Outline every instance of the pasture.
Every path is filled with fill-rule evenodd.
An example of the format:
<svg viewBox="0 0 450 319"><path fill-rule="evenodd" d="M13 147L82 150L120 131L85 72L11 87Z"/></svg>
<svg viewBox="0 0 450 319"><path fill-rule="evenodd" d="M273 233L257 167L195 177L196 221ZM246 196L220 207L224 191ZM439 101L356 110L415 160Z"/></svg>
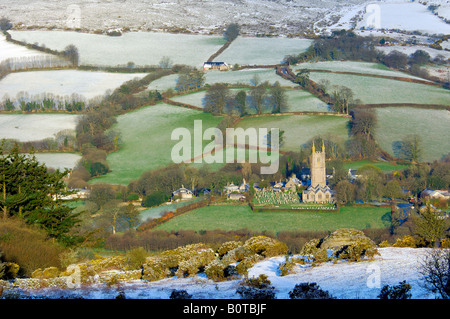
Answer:
<svg viewBox="0 0 450 319"><path fill-rule="evenodd" d="M171 156L173 146L179 142L176 140L171 140L172 131L177 128L186 128L193 133L194 120L202 120L203 128L216 127L222 117L215 117L210 114L190 109L160 103L156 105L145 107L135 111L122 115L118 116L117 120L117 124L112 127L113 130L118 131L121 135L121 149L106 156L111 172L107 174L92 180L93 183L106 183L127 185L131 181L139 178L143 172L154 169L161 168L173 163ZM188 153L184 158L191 159Z"/></svg>
<svg viewBox="0 0 450 319"><path fill-rule="evenodd" d="M11 73L0 81L0 99L4 99L6 95L13 100L23 96L27 100L39 100L44 93L54 95L52 96L66 97L70 98L73 95L90 99L104 95L108 92L111 92L125 82L137 78L145 77L145 74L96 72L73 70L50 70L46 71L36 71Z"/></svg>
<svg viewBox="0 0 450 319"><path fill-rule="evenodd" d="M179 230L193 230L197 231L206 230L214 230L218 229L227 231L243 229L245 228L256 231L271 231L276 233L282 231L306 231L310 230L323 231L333 231L340 228L354 228L358 229L371 228L386 228L389 224L390 212L390 208L376 207L341 207L339 212L325 212L321 213L313 212L253 212L248 205L212 205L197 209L176 217L157 227L156 230L174 231Z"/></svg>
<svg viewBox="0 0 450 319"><path fill-rule="evenodd" d="M243 69L236 71L205 71L205 85L212 85L216 83L226 83L234 85L241 85L246 86L255 84L255 79L261 82L268 81L270 85L278 81L282 87L296 87L297 85L277 75L273 69ZM157 90L162 92L171 89L175 89L178 77L178 74L173 74L158 79L150 83L147 90Z"/></svg>
<svg viewBox="0 0 450 319"><path fill-rule="evenodd" d="M48 138L54 138L55 134L61 131L68 130L75 130L78 117L78 115L68 114L0 114L0 139L13 139L22 142L42 140Z"/></svg>
<svg viewBox="0 0 450 319"><path fill-rule="evenodd" d="M344 168L348 170L348 169L357 170L361 167L368 165L371 165L377 167L383 171L384 172L390 172L404 169L408 167L408 165L399 164L397 165L393 163L388 162L376 161L364 160L360 160L362 161L356 161L348 162L344 163Z"/></svg>
<svg viewBox="0 0 450 319"><path fill-rule="evenodd" d="M64 31L11 31L10 33L14 39L25 41L29 43L38 43L52 49L63 50L68 44L73 44L78 48L80 56L80 64L87 65L109 66L126 65L129 61L138 65L158 65L162 58L168 56L174 64L184 64L199 67L226 42L220 37L216 36L146 32L130 32L124 33L120 36L112 36Z"/></svg>
<svg viewBox="0 0 450 319"><path fill-rule="evenodd" d="M373 75L410 78L422 79L409 74L391 69L382 64L376 63L365 62L355 61L322 61L320 62L309 62L297 64L294 69L297 71L304 68L308 69L325 70L337 72L349 72L366 74Z"/></svg>
<svg viewBox="0 0 450 319"><path fill-rule="evenodd" d="M298 89L285 89L286 96L286 100L288 107L281 112L330 112L328 105L310 93L306 91ZM172 97L171 100L178 102L192 105L203 108L204 106L204 99L207 92L206 90ZM239 88L234 88L229 90L233 96L235 94L242 90L247 91L247 113L252 114L256 114L256 110L252 107L251 98L249 95L248 88L237 89ZM265 109L263 113L270 113L272 109ZM267 90L268 97L271 91ZM267 97L266 102L270 103Z"/></svg>
<svg viewBox="0 0 450 319"><path fill-rule="evenodd" d="M429 104L450 105L450 92L442 88L427 85L395 80L365 76L314 72L310 72L310 79L317 83L323 80L328 80L331 85L341 85L351 88L354 94L355 98L359 98L363 104L379 104L402 103Z"/></svg>
<svg viewBox="0 0 450 319"><path fill-rule="evenodd" d="M429 161L437 160L450 152L450 132L449 128L450 118L450 112L446 110L425 109L402 107L389 107L385 108L376 108L375 110L377 117L376 140L384 150L395 156L394 147L394 143L400 141L407 136L412 134L416 134L422 138L421 146L423 150L422 161Z"/></svg>
<svg viewBox="0 0 450 319"><path fill-rule="evenodd" d="M280 37L276 38L252 37L246 37L240 36L236 39L235 39L227 49L214 60L217 61L222 61L232 65L236 64L245 65L272 65L281 63L285 56L292 54L298 54L307 50L312 43L312 40L295 38L284 38Z"/></svg>
<svg viewBox="0 0 450 319"><path fill-rule="evenodd" d="M314 115L277 115L273 116L267 116L246 118L240 121L237 126L245 129L250 128L266 128L270 130L270 128L278 128L284 131L284 142L280 148L283 151L294 151L298 152L301 146L313 138L319 136L332 139L339 143L343 143L348 137L347 122L349 121L345 118L329 115L324 116Z"/></svg>

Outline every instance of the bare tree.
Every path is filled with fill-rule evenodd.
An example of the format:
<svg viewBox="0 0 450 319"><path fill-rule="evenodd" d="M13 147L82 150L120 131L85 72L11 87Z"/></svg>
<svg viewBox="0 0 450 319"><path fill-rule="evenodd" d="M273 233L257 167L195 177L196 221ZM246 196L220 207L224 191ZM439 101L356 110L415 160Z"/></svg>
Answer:
<svg viewBox="0 0 450 319"><path fill-rule="evenodd" d="M78 66L79 60L79 54L78 49L75 45L71 44L67 46L66 46L63 52L64 56L75 66Z"/></svg>
<svg viewBox="0 0 450 319"><path fill-rule="evenodd" d="M425 287L429 290L435 293L438 292L442 299L450 299L450 249L433 249L428 252L422 262L420 269L420 274L422 275L425 282Z"/></svg>

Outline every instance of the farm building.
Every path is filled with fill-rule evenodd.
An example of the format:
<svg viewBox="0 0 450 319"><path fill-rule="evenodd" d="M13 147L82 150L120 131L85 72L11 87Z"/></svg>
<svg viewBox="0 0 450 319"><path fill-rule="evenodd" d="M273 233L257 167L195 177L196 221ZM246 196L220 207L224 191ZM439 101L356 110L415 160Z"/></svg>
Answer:
<svg viewBox="0 0 450 319"><path fill-rule="evenodd" d="M231 69L231 66L224 62L206 62L203 64L203 68L205 71L212 70L227 71Z"/></svg>

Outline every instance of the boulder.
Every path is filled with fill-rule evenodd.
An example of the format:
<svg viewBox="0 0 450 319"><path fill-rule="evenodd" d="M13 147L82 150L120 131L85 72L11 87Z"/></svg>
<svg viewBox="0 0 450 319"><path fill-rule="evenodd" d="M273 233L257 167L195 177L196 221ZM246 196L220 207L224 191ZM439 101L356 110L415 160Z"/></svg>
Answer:
<svg viewBox="0 0 450 319"><path fill-rule="evenodd" d="M354 229L344 228L346 229L339 229L322 239L314 239L306 243L303 248L301 253L305 255L310 255L314 256L314 261L322 262L328 260L327 255L332 257L354 261L358 261L365 257L371 258L378 253L376 244L361 231ZM331 254L326 253L331 251Z"/></svg>

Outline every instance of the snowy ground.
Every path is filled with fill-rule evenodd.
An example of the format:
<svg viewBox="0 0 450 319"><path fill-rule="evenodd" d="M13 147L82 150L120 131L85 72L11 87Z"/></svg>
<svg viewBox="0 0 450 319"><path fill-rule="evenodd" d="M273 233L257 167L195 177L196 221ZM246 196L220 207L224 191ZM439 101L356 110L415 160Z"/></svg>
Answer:
<svg viewBox="0 0 450 319"><path fill-rule="evenodd" d="M8 97L13 100L23 96L26 99L34 97L39 100L42 94L51 94L55 97L70 97L75 94L86 99L91 99L99 96L103 96L107 91L111 92L125 82L137 78L141 78L146 75L143 73L119 73L97 72L74 70L50 70L48 71L41 71L19 72L9 74L0 81L0 100Z"/></svg>
<svg viewBox="0 0 450 319"><path fill-rule="evenodd" d="M31 141L36 141L54 137L58 132L68 130L74 131L78 120L79 115L67 114L0 114L0 139L14 139L22 142Z"/></svg>
<svg viewBox="0 0 450 319"><path fill-rule="evenodd" d="M375 299L384 285L395 285L404 280L412 286L412 299L435 299L437 296L427 291L423 286L419 272L420 263L427 249L400 248L380 248L380 254L372 261L366 261L355 263L344 262L336 263L326 263L315 267L297 265L291 274L281 277L278 270L278 265L284 261L284 257L274 257L261 261L249 270L249 277L259 276L261 273L267 275L275 289L277 299L289 299L289 293L295 285L304 282L317 282L321 288L328 291L335 297L339 299ZM241 297L235 293L240 284L240 280L236 280L221 282L214 282L201 275L188 278L178 278L174 277L154 282L147 283L136 281L109 288L98 285L85 288L61 291L61 290L44 289L37 291L30 291L32 295L46 296L50 298L56 298L60 296L79 297L90 299L106 299L115 298L119 291L124 291L127 298L132 299L168 299L173 289L185 290L196 299L237 299Z"/></svg>
<svg viewBox="0 0 450 319"><path fill-rule="evenodd" d="M41 52L36 50L32 50L25 47L8 42L3 34L0 34L0 63L5 60L12 58L16 58L42 56L47 56L47 54Z"/></svg>

